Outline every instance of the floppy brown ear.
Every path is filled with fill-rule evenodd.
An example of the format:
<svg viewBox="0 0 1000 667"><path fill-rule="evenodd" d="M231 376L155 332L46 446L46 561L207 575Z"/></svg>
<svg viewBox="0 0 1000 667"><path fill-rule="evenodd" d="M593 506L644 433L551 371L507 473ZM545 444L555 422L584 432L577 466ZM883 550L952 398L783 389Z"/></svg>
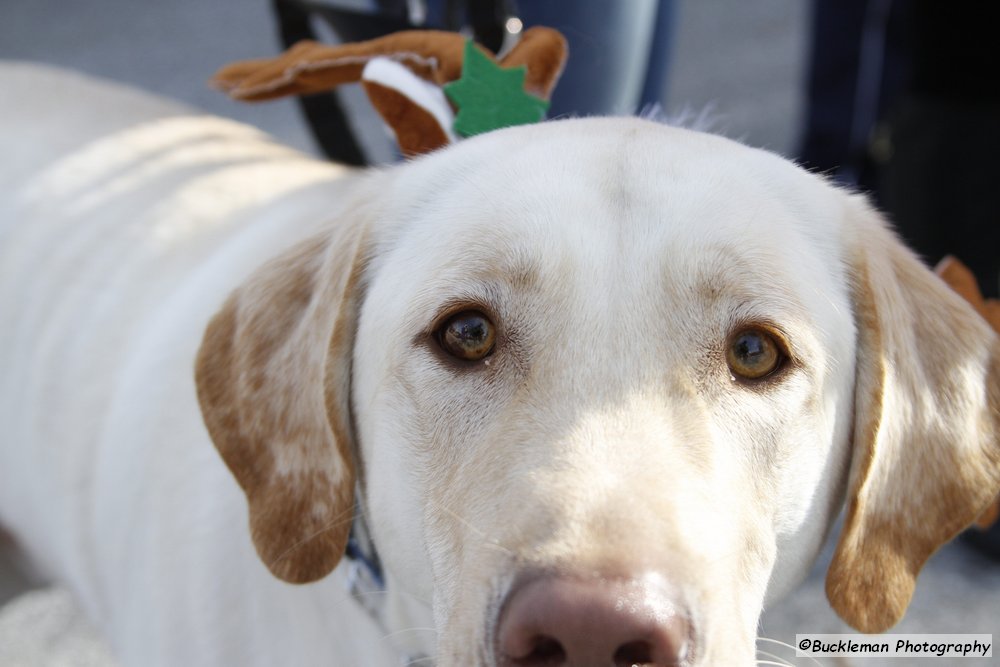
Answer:
<svg viewBox="0 0 1000 667"><path fill-rule="evenodd" d="M978 283L972 271L959 260L952 256L945 256L935 268L935 273L957 293L961 295L990 325L995 332L1000 332L1000 303L995 299L984 299L979 289ZM977 518L975 525L984 531L989 528L1000 519L1000 494L990 506Z"/></svg>
<svg viewBox="0 0 1000 667"><path fill-rule="evenodd" d="M336 231L304 242L262 267L232 294L208 326L196 362L197 393L210 436L248 498L251 534L259 556L275 576L298 584L322 578L336 566L344 551L353 517L355 473L349 414L350 365L362 249L363 225L341 225Z"/></svg>
<svg viewBox="0 0 1000 667"><path fill-rule="evenodd" d="M1000 412L1000 351L996 335L981 317L905 248L860 198L852 198L850 268L856 280L853 288L857 341L854 438L846 519L826 581L827 597L840 616L856 629L868 633L885 631L901 619L911 599L918 573L931 554L976 519L1000 490Z"/></svg>

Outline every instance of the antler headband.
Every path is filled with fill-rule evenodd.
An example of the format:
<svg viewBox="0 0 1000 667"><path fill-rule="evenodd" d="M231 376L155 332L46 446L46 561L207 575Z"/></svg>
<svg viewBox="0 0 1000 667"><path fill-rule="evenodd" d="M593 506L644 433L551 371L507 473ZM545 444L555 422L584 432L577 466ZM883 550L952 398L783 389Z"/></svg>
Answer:
<svg viewBox="0 0 1000 667"><path fill-rule="evenodd" d="M211 81L236 100L258 101L324 92L346 83L361 82L372 103L394 134L405 156L428 152L456 140L456 135L470 136L501 127L542 120L549 98L568 56L565 39L556 30L536 26L527 30L516 45L500 60L488 50L456 33L437 31L403 31L370 41L332 46L310 41L300 42L278 57L236 62L222 68Z"/></svg>

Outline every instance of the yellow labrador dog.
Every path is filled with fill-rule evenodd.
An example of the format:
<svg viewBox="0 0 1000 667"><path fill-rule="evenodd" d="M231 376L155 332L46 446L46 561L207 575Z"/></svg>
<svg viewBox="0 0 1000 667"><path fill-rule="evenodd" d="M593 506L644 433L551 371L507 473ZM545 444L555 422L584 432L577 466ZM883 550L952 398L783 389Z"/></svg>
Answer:
<svg viewBox="0 0 1000 667"><path fill-rule="evenodd" d="M775 156L721 138L635 119L566 120L488 133L397 168L363 174L316 162L273 144L255 131L107 84L22 64L0 69L3 195L0 199L0 521L35 559L73 590L126 665L393 665L408 659L445 666L641 665L750 665L761 606L782 596L805 575L835 517L846 506L845 523L826 584L830 603L862 632L885 631L903 616L924 560L983 510L1000 488L998 345L990 328L907 251L866 202Z"/></svg>

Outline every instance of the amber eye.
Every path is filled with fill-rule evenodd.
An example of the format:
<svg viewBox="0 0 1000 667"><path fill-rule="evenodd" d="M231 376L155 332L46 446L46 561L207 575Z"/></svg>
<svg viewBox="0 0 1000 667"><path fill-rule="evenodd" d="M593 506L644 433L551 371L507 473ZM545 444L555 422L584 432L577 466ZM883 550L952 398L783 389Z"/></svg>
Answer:
<svg viewBox="0 0 1000 667"><path fill-rule="evenodd" d="M443 349L449 354L462 360L475 361L482 359L489 355L494 347L496 335L494 324L484 315L477 311L465 311L450 317L438 331L438 338Z"/></svg>
<svg viewBox="0 0 1000 667"><path fill-rule="evenodd" d="M773 372L780 366L784 356L778 344L772 335L760 329L747 329L739 332L731 338L726 351L726 358L730 369L735 376L739 378L754 380L763 378Z"/></svg>

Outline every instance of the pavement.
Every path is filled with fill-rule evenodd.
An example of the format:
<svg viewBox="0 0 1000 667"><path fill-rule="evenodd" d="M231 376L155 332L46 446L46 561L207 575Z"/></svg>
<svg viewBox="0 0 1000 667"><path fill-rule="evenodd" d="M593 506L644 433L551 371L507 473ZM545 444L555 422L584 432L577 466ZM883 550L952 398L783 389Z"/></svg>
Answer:
<svg viewBox="0 0 1000 667"><path fill-rule="evenodd" d="M292 101L245 106L231 102L204 84L217 67L230 61L270 54L276 49L275 29L265 0L172 0L166 3L131 0L33 0L29 2L3 1L3 19L0 23L0 57L48 62L127 82L257 126L305 152L315 149ZM680 0L664 110L668 113L709 109L720 133L793 157L801 112L808 3L803 0ZM71 598L58 589L38 589L20 574L0 535L0 666L110 665L97 634L75 610ZM958 542L934 555L921 577L911 608L894 633L987 633L1000 638L1000 564L986 560ZM797 634L850 632L828 606L822 589L829 547L806 582L795 594L765 612L760 628L761 637L792 645ZM851 661L796 659L793 648L762 640L759 648L775 655L760 664L892 666L952 664L942 659L855 659ZM367 142L378 143L381 131L373 120L364 131ZM999 658L962 660L961 665L1000 664Z"/></svg>

